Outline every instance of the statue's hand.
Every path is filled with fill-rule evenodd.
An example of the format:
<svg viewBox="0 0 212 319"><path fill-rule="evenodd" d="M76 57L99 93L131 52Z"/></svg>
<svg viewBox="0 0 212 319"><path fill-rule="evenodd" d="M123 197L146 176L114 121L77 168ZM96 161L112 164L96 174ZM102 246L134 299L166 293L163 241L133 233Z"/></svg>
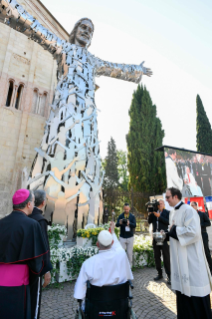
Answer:
<svg viewBox="0 0 212 319"><path fill-rule="evenodd" d="M145 64L144 60L140 65L141 69L142 67L143 74L149 76L149 77L153 74L150 68L148 68L144 67L144 62Z"/></svg>

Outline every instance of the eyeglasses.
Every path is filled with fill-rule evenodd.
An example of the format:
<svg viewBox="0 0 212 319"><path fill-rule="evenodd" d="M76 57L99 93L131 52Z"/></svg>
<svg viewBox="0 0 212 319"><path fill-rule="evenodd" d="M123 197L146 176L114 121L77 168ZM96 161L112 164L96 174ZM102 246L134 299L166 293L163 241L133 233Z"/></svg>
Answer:
<svg viewBox="0 0 212 319"><path fill-rule="evenodd" d="M171 195L169 196L165 196L166 199L168 199L172 196Z"/></svg>

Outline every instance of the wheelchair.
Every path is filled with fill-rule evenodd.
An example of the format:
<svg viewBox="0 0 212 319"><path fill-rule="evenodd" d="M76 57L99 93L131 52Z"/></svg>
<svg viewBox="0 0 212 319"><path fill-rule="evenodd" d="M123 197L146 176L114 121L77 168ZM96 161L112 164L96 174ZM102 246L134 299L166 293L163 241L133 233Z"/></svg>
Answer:
<svg viewBox="0 0 212 319"><path fill-rule="evenodd" d="M106 317L110 317L116 319L138 319L135 314L132 308L132 298L131 289L134 288L130 280L122 284L111 286L107 286L99 287L92 285L88 280L87 285L87 291L85 301L85 312L82 311L82 300L78 300L79 304L79 308L76 314L75 319L97 319Z"/></svg>

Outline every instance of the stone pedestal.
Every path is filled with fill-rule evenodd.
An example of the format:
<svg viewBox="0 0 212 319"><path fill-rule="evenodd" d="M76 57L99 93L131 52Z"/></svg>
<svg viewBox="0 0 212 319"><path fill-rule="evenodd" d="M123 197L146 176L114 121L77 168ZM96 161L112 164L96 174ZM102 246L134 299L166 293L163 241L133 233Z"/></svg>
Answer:
<svg viewBox="0 0 212 319"><path fill-rule="evenodd" d="M80 246L84 248L92 246L92 239L80 237L77 237L77 246Z"/></svg>
<svg viewBox="0 0 212 319"><path fill-rule="evenodd" d="M58 283L62 282L69 281L73 280L77 278L77 276L73 277L71 274L71 272L69 268L69 262L64 261L59 263L59 271L56 276L56 279Z"/></svg>

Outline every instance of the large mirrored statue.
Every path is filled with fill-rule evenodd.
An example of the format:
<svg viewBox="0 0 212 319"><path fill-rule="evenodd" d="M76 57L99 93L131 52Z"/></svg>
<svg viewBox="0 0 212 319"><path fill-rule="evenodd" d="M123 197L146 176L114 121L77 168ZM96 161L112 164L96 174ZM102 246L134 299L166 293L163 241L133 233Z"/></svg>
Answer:
<svg viewBox="0 0 212 319"><path fill-rule="evenodd" d="M16 30L21 32L50 52L57 61L58 67L58 82L55 92L50 115L46 125L40 148L36 149L37 154L33 163L28 184L31 189L45 188L48 200L45 214L48 218L53 211L53 222L67 225L69 240L73 237L74 223L77 219L77 227L81 227L85 224L101 221L102 215L101 188L103 180L103 173L100 160L97 119L98 113L95 103L95 77L102 75L133 82L139 83L143 74L150 76L151 70L144 67L143 63L139 65L129 65L113 63L101 60L93 55L88 51L94 32L94 25L90 19L84 18L78 21L70 35L69 42L62 40L45 28L35 19L15 0L0 0L0 6L1 16L4 15L6 24Z"/></svg>

